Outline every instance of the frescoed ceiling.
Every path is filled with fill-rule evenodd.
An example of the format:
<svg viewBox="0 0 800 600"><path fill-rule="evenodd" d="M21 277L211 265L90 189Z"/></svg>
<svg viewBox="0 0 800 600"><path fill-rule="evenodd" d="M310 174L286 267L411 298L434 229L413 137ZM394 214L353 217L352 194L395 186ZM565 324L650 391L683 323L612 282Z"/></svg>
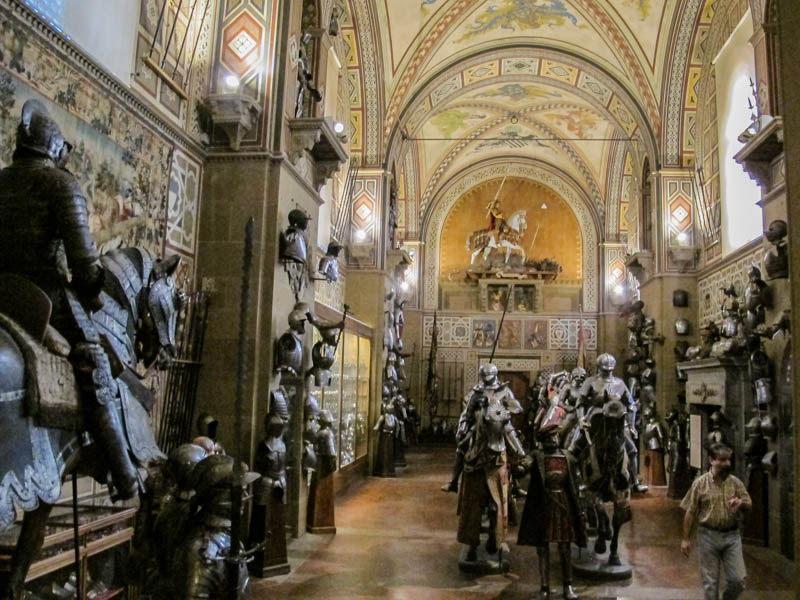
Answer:
<svg viewBox="0 0 800 600"><path fill-rule="evenodd" d="M347 0L354 28L363 30L351 38L363 64L361 80L351 80L360 97L381 98L379 110L354 116L354 129L361 144L362 164L387 167L397 174L402 212L400 233L412 239L420 235L430 204L451 178L481 162L511 157L549 165L567 180L580 186L610 239L627 230L627 204L638 201L637 177L647 156L651 164L659 164L665 78L682 76L669 59L680 33L693 24L696 0Z"/></svg>

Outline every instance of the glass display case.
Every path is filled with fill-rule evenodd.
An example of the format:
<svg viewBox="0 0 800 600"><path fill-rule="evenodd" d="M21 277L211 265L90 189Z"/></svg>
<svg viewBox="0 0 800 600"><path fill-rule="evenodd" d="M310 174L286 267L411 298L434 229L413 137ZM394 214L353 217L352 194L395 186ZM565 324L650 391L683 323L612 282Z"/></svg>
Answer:
<svg viewBox="0 0 800 600"><path fill-rule="evenodd" d="M366 455L368 448L368 432L367 430L370 390L371 340L360 336L358 339L359 348L358 357L358 375L357 400L355 422L355 446L356 458Z"/></svg>
<svg viewBox="0 0 800 600"><path fill-rule="evenodd" d="M324 387L311 387L311 394L316 398L320 408L328 410L333 418L333 429L337 443L337 468L345 467L365 455L368 449L368 435L367 424L369 407L371 343L370 339L352 331L345 331L336 354L335 362L331 369L332 374L331 385ZM318 338L315 331L315 343Z"/></svg>

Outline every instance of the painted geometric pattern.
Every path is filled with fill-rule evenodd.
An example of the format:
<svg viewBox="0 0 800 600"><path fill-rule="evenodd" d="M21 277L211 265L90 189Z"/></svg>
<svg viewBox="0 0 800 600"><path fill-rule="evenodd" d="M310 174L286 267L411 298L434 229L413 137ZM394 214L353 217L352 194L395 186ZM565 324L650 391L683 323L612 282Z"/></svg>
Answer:
<svg viewBox="0 0 800 600"><path fill-rule="evenodd" d="M584 280L583 285L584 311L590 312L598 310L599 275L598 270L598 244L596 228L586 204L587 200L569 183L559 175L543 167L529 165L516 162L505 162L488 164L464 175L454 182L437 197L433 203L425 237L425 267L423 271L424 307L432 310L438 304L438 252L441 233L445 218L456 201L470 189L488 180L505 176L516 176L541 183L551 189L563 198L572 209L579 221L584 236L583 253Z"/></svg>
<svg viewBox="0 0 800 600"><path fill-rule="evenodd" d="M699 320L701 327L711 320L719 321L721 317L721 304L720 289L733 285L740 299L743 297L745 288L748 282L748 272L753 263L764 272L763 263L764 249L760 246L750 253L734 261L721 265L713 272L698 280L698 300Z"/></svg>
<svg viewBox="0 0 800 600"><path fill-rule="evenodd" d="M628 135L633 135L638 127L631 114L614 91L578 66L568 64L553 58L542 59L520 58L499 58L465 67L463 71L449 77L415 102L405 121L409 131L413 132L420 126L432 107L442 103L465 87L476 82L511 75L530 75L533 81L537 78L553 79L571 86L592 97L606 107L612 117Z"/></svg>
<svg viewBox="0 0 800 600"><path fill-rule="evenodd" d="M168 247L185 252L190 255L194 255L197 224L198 207L201 173L201 165L176 147L173 155L168 192L167 215L167 228L166 243Z"/></svg>
<svg viewBox="0 0 800 600"><path fill-rule="evenodd" d="M232 74L239 79L241 90L251 96L260 104L264 99L268 70L264 68L268 42L270 35L270 20L273 0L225 0L218 16L215 55L218 66L214 71L214 79L210 86L214 94L221 91L225 77ZM258 145L263 131L263 114L242 143L246 146ZM222 134L216 132L212 143L228 143Z"/></svg>
<svg viewBox="0 0 800 600"><path fill-rule="evenodd" d="M688 246L693 245L694 207L694 187L692 179L693 173L690 173L683 177L665 176L662 181L664 186L667 211L666 217L668 225L669 246Z"/></svg>
<svg viewBox="0 0 800 600"><path fill-rule="evenodd" d="M541 350L578 350L578 333L582 323L586 350L597 350L597 320L593 318L533 318L520 318L513 321L514 326L518 328L521 338L527 322L547 320L549 342L546 347L534 350L523 347L522 352L541 352ZM468 348L472 346L471 333L475 322L483 322L487 320L483 315L467 316L459 316L437 315L437 323L438 335L437 344L441 347L455 347ZM433 315L425 315L423 321L423 345L430 346L433 332Z"/></svg>

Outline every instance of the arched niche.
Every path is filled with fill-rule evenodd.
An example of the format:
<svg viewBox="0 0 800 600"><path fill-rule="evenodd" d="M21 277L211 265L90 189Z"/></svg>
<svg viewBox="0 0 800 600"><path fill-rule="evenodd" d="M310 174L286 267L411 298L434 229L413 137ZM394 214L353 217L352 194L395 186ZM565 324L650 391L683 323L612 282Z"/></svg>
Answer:
<svg viewBox="0 0 800 600"><path fill-rule="evenodd" d="M496 196L502 205L503 214L507 218L515 212L526 210L527 229L522 234L520 245L525 250L527 259L552 258L564 267L558 277L559 281L580 282L582 276L583 248L580 224L568 203L550 188L531 179L512 176L487 180L470 189L454 203L444 221L440 239L438 264L440 278L446 279L448 274L464 269L469 265L472 251L465 249L465 242L473 231L489 227L487 208Z"/></svg>
<svg viewBox="0 0 800 600"><path fill-rule="evenodd" d="M571 210L578 225L582 240L581 257L581 275L583 282L583 309L588 312L599 311L599 244L601 240L599 224L595 214L589 208L591 202L587 195L572 181L550 166L523 160L509 160L479 165L443 186L434 199L423 226L423 237L425 244L425 266L422 277L424 308L430 310L436 309L438 305L438 284L440 277L440 249L445 222L456 204L470 191L488 182L505 177L527 182L545 189L563 202ZM528 219L529 226L535 230L536 225L533 219ZM544 258L534 250L534 258Z"/></svg>

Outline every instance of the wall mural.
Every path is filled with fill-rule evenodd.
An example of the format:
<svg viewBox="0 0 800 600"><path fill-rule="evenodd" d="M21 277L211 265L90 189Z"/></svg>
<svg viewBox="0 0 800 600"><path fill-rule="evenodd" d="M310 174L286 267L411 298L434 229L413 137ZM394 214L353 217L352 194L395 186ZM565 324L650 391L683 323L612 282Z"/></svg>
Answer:
<svg viewBox="0 0 800 600"><path fill-rule="evenodd" d="M474 19L469 28L457 41L462 42L483 34L500 29L513 30L528 30L546 27L562 26L569 23L578 27L578 18L565 7L563 0L543 0L541 4L527 0L504 0L503 5L490 4Z"/></svg>
<svg viewBox="0 0 800 600"><path fill-rule="evenodd" d="M484 270L498 268L506 272L522 269L522 265L544 270L543 261L549 259L564 268L561 272L555 272L559 280L577 281L581 279L583 247L580 226L572 210L565 201L551 190L535 182L515 177L507 177L504 183L502 178L484 182L465 193L451 208L445 220L439 253L440 278L454 281L478 277ZM497 204L493 204L499 189ZM492 249L492 239L497 247Z"/></svg>
<svg viewBox="0 0 800 600"><path fill-rule="evenodd" d="M90 226L102 252L124 245L140 245L160 256L164 247L167 224L167 202L172 144L152 130L146 119L108 90L100 88L91 74L73 64L68 53L56 52L15 17L3 13L0 19L0 167L10 164L21 107L27 99L36 98L44 103L74 148L67 165L81 183L90 213ZM173 233L181 232L179 243L169 244L186 257L182 279L191 272L200 174L200 165L183 151L181 162L173 162L173 170L179 163L184 165L183 185L176 187L172 193L170 221Z"/></svg>

